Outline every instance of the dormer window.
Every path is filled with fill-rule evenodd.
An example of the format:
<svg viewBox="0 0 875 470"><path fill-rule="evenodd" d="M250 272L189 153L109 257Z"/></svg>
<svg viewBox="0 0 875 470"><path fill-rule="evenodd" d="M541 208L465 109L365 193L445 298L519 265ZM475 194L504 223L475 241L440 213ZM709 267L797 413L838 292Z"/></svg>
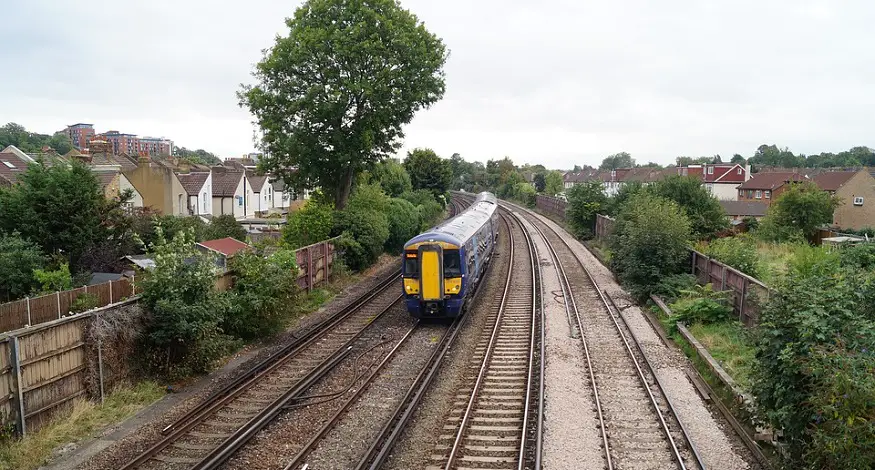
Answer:
<svg viewBox="0 0 875 470"><path fill-rule="evenodd" d="M7 161L3 160L5 161L2 161L4 165L8 167L9 168L14 169L15 167L11 162Z"/></svg>
<svg viewBox="0 0 875 470"><path fill-rule="evenodd" d="M714 168L715 167L712 166L708 167L708 173L709 175L713 175L714 173Z"/></svg>

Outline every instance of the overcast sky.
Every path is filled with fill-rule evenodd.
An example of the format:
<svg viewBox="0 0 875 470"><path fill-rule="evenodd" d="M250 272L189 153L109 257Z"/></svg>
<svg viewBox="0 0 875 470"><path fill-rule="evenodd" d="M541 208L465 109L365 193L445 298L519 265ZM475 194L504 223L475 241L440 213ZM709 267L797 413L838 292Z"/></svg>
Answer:
<svg viewBox="0 0 875 470"><path fill-rule="evenodd" d="M775 143L803 153L843 150L856 145L875 145L872 131L875 106L875 4L865 1L751 0L630 0L624 1L532 0L406 0L401 4L415 13L452 51L446 67L447 91L443 101L420 113L406 129L405 149L426 145L446 157L456 151L470 161L509 156L517 162L540 163L557 168L599 163L607 154L628 150L637 161L672 162L677 155L751 154L760 143ZM239 2L196 0L115 1L3 0L4 25L0 30L0 59L4 68L0 88L0 123L15 121L34 131L50 133L76 122L94 123L99 133L108 130L167 137L188 148L204 148L226 158L254 150L249 112L239 108L235 94L276 34L286 34L284 21L301 2L258 0Z"/></svg>

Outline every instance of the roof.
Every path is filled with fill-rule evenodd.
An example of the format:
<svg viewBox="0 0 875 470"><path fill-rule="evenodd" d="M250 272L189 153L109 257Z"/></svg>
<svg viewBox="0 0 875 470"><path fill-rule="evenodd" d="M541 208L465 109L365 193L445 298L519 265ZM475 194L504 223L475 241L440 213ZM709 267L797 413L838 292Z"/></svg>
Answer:
<svg viewBox="0 0 875 470"><path fill-rule="evenodd" d="M151 269L157 266L155 262L149 255L128 255L124 257L142 269Z"/></svg>
<svg viewBox="0 0 875 470"><path fill-rule="evenodd" d="M226 257L231 257L239 251L251 248L249 245L233 238L227 237L221 239L205 241L197 244L199 245L222 254Z"/></svg>
<svg viewBox="0 0 875 470"><path fill-rule="evenodd" d="M739 185L737 189L773 190L784 185L785 183L793 181L806 181L807 177L795 172L774 172L772 173L757 173L753 175L751 179Z"/></svg>
<svg viewBox="0 0 875 470"><path fill-rule="evenodd" d="M251 172L247 172L247 178L249 181L254 192L260 192L263 187L265 182L269 177L266 175L257 175Z"/></svg>
<svg viewBox="0 0 875 470"><path fill-rule="evenodd" d="M210 173L206 172L193 172L191 173L178 173L177 177L187 194L192 195L197 195L203 187L205 182L209 177Z"/></svg>
<svg viewBox="0 0 875 470"><path fill-rule="evenodd" d="M92 274L88 286L101 284L112 281L116 281L124 277L124 274L110 273L106 273L96 272Z"/></svg>
<svg viewBox="0 0 875 470"><path fill-rule="evenodd" d="M222 168L222 170L212 172L212 176L213 196L220 197L234 197L238 185L243 175L243 171L233 171Z"/></svg>
<svg viewBox="0 0 875 470"><path fill-rule="evenodd" d="M822 190L829 191L835 191L849 181L858 172L854 171L836 171L832 172L827 172L819 174L812 179Z"/></svg>
<svg viewBox="0 0 875 470"><path fill-rule="evenodd" d="M285 191L286 187L284 180L278 178L272 177L271 178L270 183L271 183L275 191Z"/></svg>
<svg viewBox="0 0 875 470"><path fill-rule="evenodd" d="M761 217L765 215L769 206L766 202L750 201L719 200L719 203L728 216L744 216Z"/></svg>
<svg viewBox="0 0 875 470"><path fill-rule="evenodd" d="M5 148L0 153L9 153L13 154L17 156L24 161L31 163L36 162L32 158L22 151L13 145L10 145Z"/></svg>
<svg viewBox="0 0 875 470"><path fill-rule="evenodd" d="M119 173L115 172L106 172L102 171L100 172L94 172L95 175L100 185L101 190L105 190L108 185L110 185Z"/></svg>
<svg viewBox="0 0 875 470"><path fill-rule="evenodd" d="M0 152L0 176L11 184L16 183L18 174L26 171L27 167L30 162L19 156L18 154L4 150L3 152Z"/></svg>

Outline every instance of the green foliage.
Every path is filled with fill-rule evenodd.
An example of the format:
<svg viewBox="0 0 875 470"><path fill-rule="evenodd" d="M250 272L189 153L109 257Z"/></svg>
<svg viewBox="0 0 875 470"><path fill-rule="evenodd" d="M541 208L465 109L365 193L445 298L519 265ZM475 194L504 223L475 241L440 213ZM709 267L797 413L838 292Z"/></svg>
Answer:
<svg viewBox="0 0 875 470"><path fill-rule="evenodd" d="M728 223L724 211L717 200L701 185L701 180L694 177L671 176L653 184L646 189L654 195L673 201L681 207L689 219L692 235L698 239L710 237L717 232L728 227Z"/></svg>
<svg viewBox="0 0 875 470"><path fill-rule="evenodd" d="M152 248L152 255L156 265L143 282L142 304L150 314L143 340L145 349L149 354L147 367L150 371L176 376L207 372L216 360L228 351L232 344L231 338L224 334L219 326L229 308L227 301L213 290L215 279L215 265L212 256L196 251L193 231L178 233L171 242L166 242L159 226L156 244Z"/></svg>
<svg viewBox="0 0 875 470"><path fill-rule="evenodd" d="M344 251L344 260L349 267L356 271L360 271L374 263L383 251L383 247L389 238L389 221L385 213L369 210L348 208L348 209L337 213L337 220L335 224L335 232L342 233L341 244Z"/></svg>
<svg viewBox="0 0 875 470"><path fill-rule="evenodd" d="M757 230L759 226L759 220L756 218L751 216L747 216L741 219L748 231L753 232Z"/></svg>
<svg viewBox="0 0 875 470"><path fill-rule="evenodd" d="M854 269L875 271L875 243L867 243L854 246L843 248L839 253L841 264L846 267Z"/></svg>
<svg viewBox="0 0 875 470"><path fill-rule="evenodd" d="M404 166L394 159L387 159L387 160L375 166L371 173L374 181L379 183L385 193L391 197L399 197L406 192L412 191L411 177L406 171Z"/></svg>
<svg viewBox="0 0 875 470"><path fill-rule="evenodd" d="M758 364L755 371L753 387L762 415L768 423L782 431L789 450L788 467L812 469L831 468L870 468L875 466L875 434L872 427L875 416L875 355L875 278L871 272L843 268L831 261L805 270L791 269L777 285L761 314L756 353Z"/></svg>
<svg viewBox="0 0 875 470"><path fill-rule="evenodd" d="M838 253L830 251L821 246L813 246L803 243L799 243L792 247L792 256L787 263L787 271L796 275L803 276L815 276L825 272L830 272L838 268L841 262L840 258Z"/></svg>
<svg viewBox="0 0 875 470"><path fill-rule="evenodd" d="M79 313L95 309L99 304L99 299L96 294L88 293L81 293L74 300L70 307L70 312L75 313Z"/></svg>
<svg viewBox="0 0 875 470"><path fill-rule="evenodd" d="M73 147L72 143L67 136L60 134L52 136L48 135L29 132L22 126L15 123L8 123L0 128L0 150L12 144L24 152L32 153L41 152L44 146L50 147L60 154L64 154L70 151Z"/></svg>
<svg viewBox="0 0 875 470"><path fill-rule="evenodd" d="M386 242L386 251L390 253L400 253L405 242L418 234L422 224L420 218L420 214L416 206L406 200L398 198L392 198L389 202L389 208L387 213L389 225L389 237Z"/></svg>
<svg viewBox="0 0 875 470"><path fill-rule="evenodd" d="M815 184L811 182L793 183L773 202L760 229L760 234L763 238L778 241L783 241L791 238L794 233L800 233L809 240L813 238L822 225L831 223L833 219L833 213L840 203L838 198L822 190Z"/></svg>
<svg viewBox="0 0 875 470"><path fill-rule="evenodd" d="M9 188L0 188L0 230L9 233L16 230L25 238L37 243L46 254L63 254L74 269L79 267L79 258L88 248L106 240L112 233L111 215L116 207L115 203L106 199L94 173L83 164L75 162L70 165L55 165L48 167L37 164L30 165L26 172L19 174L17 184Z"/></svg>
<svg viewBox="0 0 875 470"><path fill-rule="evenodd" d="M605 158L599 168L599 170L613 170L621 168L630 168L635 167L635 161L628 152L621 152L609 156Z"/></svg>
<svg viewBox="0 0 875 470"><path fill-rule="evenodd" d="M717 260L754 278L758 278L760 274L760 266L756 243L748 236L741 235L739 236L722 238L711 241L704 250L704 254Z"/></svg>
<svg viewBox="0 0 875 470"><path fill-rule="evenodd" d="M240 252L230 260L230 268L233 274L233 288L226 293L230 307L221 324L222 330L226 333L247 340L262 338L275 334L283 330L292 311L291 307L295 302L298 291L296 283L297 270L293 263L289 267L289 261L294 259L294 253L289 249L284 253L265 258L262 253L252 252Z"/></svg>
<svg viewBox="0 0 875 470"><path fill-rule="evenodd" d="M203 232L203 240L212 240L230 237L245 242L247 237L247 233L244 227L231 215L221 215L213 218L208 226L206 226ZM198 217L190 217L190 219L195 219L200 220Z"/></svg>
<svg viewBox="0 0 875 470"><path fill-rule="evenodd" d="M623 207L630 198L636 195L645 189L645 187L640 181L634 181L623 184L620 188L615 196L609 198L604 215L615 217L619 214Z"/></svg>
<svg viewBox="0 0 875 470"><path fill-rule="evenodd" d="M556 196L564 191L564 181L562 173L554 170L546 174L545 181L545 185L543 191L546 194L550 196Z"/></svg>
<svg viewBox="0 0 875 470"><path fill-rule="evenodd" d="M364 211L367 210L385 213L389 207L389 199L383 191L380 185L376 184L365 184L358 185L349 200L347 209Z"/></svg>
<svg viewBox="0 0 875 470"><path fill-rule="evenodd" d="M33 275L34 271L43 267L46 262L46 258L36 244L22 238L16 231L9 235L0 234L0 300L5 302L18 299L27 295L39 285Z"/></svg>
<svg viewBox="0 0 875 470"><path fill-rule="evenodd" d="M173 155L181 158L191 163L205 165L209 166L222 164L222 160L220 159L214 154L203 149L191 150L184 147L175 147L173 150Z"/></svg>
<svg viewBox="0 0 875 470"><path fill-rule="evenodd" d="M672 323L679 321L688 324L696 323L707 324L721 322L730 319L733 309L728 305L727 298L728 291L715 291L710 283L704 286L697 286L690 290L680 292L683 296L670 305L673 314Z"/></svg>
<svg viewBox="0 0 875 470"><path fill-rule="evenodd" d="M463 189L469 192L480 192L486 185L486 169L482 162L466 162L457 152L451 156L449 161L453 176L452 189Z"/></svg>
<svg viewBox="0 0 875 470"><path fill-rule="evenodd" d="M263 167L293 186L317 185L333 195L336 208L344 209L356 174L398 150L403 125L410 122L417 111L439 101L445 90L443 67L448 53L442 41L426 29L423 23L393 0L356 1L346 0L307 0L286 22L290 32L285 37L279 36L253 72L258 85L243 87L239 94L240 101L255 117L263 136L262 143L266 151Z"/></svg>
<svg viewBox="0 0 875 470"><path fill-rule="evenodd" d="M49 293L59 291L68 290L72 288L72 277L67 263L62 263L56 270L34 269L33 274L34 278L40 284L40 293Z"/></svg>
<svg viewBox="0 0 875 470"><path fill-rule="evenodd" d="M546 188L546 174L540 172L533 175L533 184L535 188L538 193L544 193ZM554 195L556 194L551 194Z"/></svg>
<svg viewBox="0 0 875 470"><path fill-rule="evenodd" d="M646 194L639 194L629 200L617 218L610 242L612 253L611 265L621 282L628 287L631 293L640 300L646 298L664 277L684 272L687 266L688 256L687 245L691 236L690 223L680 207L672 201Z"/></svg>
<svg viewBox="0 0 875 470"><path fill-rule="evenodd" d="M604 194L601 182L587 182L587 183L575 185L567 191L566 196L567 200L566 213L566 220L570 225L576 236L587 239L592 238L595 225L596 215L603 212L608 203L608 199Z"/></svg>
<svg viewBox="0 0 875 470"><path fill-rule="evenodd" d="M442 159L431 149L422 149L418 148L409 152L404 162L404 168L408 171L413 188L417 190L424 189L431 191L435 197L446 193L449 189L453 179L452 168L449 161Z"/></svg>
<svg viewBox="0 0 875 470"><path fill-rule="evenodd" d="M697 280L693 275L686 273L667 275L658 281L660 282L653 288L652 294L657 296L667 302L671 303L684 295L684 292L693 291L697 288Z"/></svg>
<svg viewBox="0 0 875 470"><path fill-rule="evenodd" d="M513 191L513 198L521 202L528 207L534 207L536 203L536 197L537 195L534 187L526 182L521 182L515 184Z"/></svg>
<svg viewBox="0 0 875 470"><path fill-rule="evenodd" d="M312 199L302 208L289 215L287 224L283 230L283 241L289 248L297 248L315 243L329 238L332 230L334 213L333 205L329 203L322 203Z"/></svg>
<svg viewBox="0 0 875 470"><path fill-rule="evenodd" d="M433 201L426 201L416 207L419 214L420 224L420 230L424 231L432 227L438 223L443 216L444 210L439 203Z"/></svg>

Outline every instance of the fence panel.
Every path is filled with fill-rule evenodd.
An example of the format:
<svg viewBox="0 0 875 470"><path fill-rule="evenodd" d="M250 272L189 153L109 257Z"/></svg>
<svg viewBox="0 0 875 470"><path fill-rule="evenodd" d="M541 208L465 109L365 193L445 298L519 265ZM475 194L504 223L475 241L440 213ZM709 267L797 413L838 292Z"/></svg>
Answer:
<svg viewBox="0 0 875 470"><path fill-rule="evenodd" d="M26 301L24 300L20 300L0 305L0 327L3 331L7 331L23 327L28 324Z"/></svg>
<svg viewBox="0 0 875 470"><path fill-rule="evenodd" d="M4 428L8 425L14 425L16 413L16 393L15 391L12 364L10 360L11 354L9 338L0 340L0 423Z"/></svg>
<svg viewBox="0 0 875 470"><path fill-rule="evenodd" d="M761 306L769 299L769 288L759 281L737 270L712 259L697 251L691 250L693 261L692 273L696 278L699 284L711 283L715 290L730 290L729 300L735 314L741 322L748 326L754 326L758 323Z"/></svg>
<svg viewBox="0 0 875 470"><path fill-rule="evenodd" d="M98 300L97 306L105 306L111 304L110 281L102 284L92 286L88 286L88 293L96 296Z"/></svg>
<svg viewBox="0 0 875 470"><path fill-rule="evenodd" d="M49 321L58 319L58 312L57 295L54 293L30 299L31 325L35 325Z"/></svg>
<svg viewBox="0 0 875 470"><path fill-rule="evenodd" d="M567 204L566 201L553 197L538 195L536 198L536 207L542 211L559 219L565 221L565 212Z"/></svg>

